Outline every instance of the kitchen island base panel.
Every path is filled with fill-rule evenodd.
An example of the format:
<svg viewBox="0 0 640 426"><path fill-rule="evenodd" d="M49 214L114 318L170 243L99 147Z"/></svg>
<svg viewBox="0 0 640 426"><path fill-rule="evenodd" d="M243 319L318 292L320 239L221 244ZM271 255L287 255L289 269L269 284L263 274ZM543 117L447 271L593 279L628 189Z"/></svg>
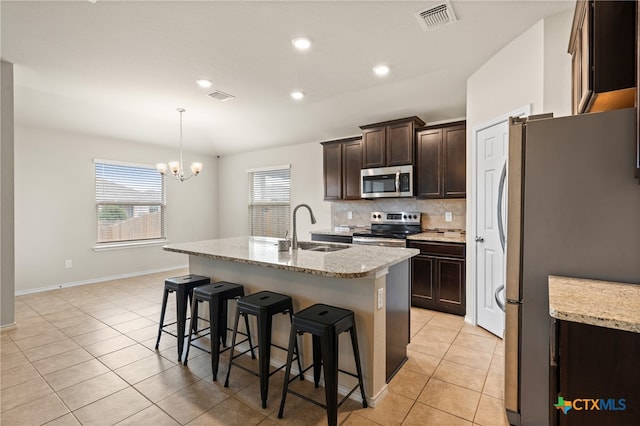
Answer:
<svg viewBox="0 0 640 426"><path fill-rule="evenodd" d="M213 281L228 281L243 284L247 294L267 290L289 295L293 298L294 313L316 303L323 303L353 310L358 330L358 344L362 360L364 385L368 404L373 407L386 395L387 371L386 358L387 348L386 299L381 308L377 306L379 288L386 295L388 291L406 296L400 299L406 300L406 321L401 321L398 327L409 327L409 284L406 278L409 266L406 260L377 273L360 278L340 278L315 275L249 264L213 259L201 256L189 255L190 272L210 276ZM290 325L288 318L277 316L273 318L272 341L284 347L288 344ZM348 336L342 335L339 347L340 369L355 371L354 356L349 344ZM300 349L305 365L312 362L312 348L310 342L304 342ZM286 352L276 351L272 355L272 364L281 365L286 362ZM339 389L351 389L350 382L343 382L341 377ZM235 315L235 307L229 306L229 315ZM408 341L401 345L405 352ZM396 305L395 311L402 309Z"/></svg>

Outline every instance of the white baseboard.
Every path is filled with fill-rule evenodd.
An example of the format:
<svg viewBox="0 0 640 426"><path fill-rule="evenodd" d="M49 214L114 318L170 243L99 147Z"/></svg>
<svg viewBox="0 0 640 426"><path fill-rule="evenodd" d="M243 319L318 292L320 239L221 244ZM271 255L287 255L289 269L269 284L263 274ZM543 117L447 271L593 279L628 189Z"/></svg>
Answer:
<svg viewBox="0 0 640 426"><path fill-rule="evenodd" d="M0 326L0 330L4 331L8 331L12 329L16 328L16 323L14 322L9 324L3 325Z"/></svg>
<svg viewBox="0 0 640 426"><path fill-rule="evenodd" d="M58 289L98 283L120 279L130 278L140 276L169 271L179 269L188 268L188 264L183 265L176 265L165 268L156 269L116 275L66 283L50 286L24 290L15 291L16 296L38 293Z"/></svg>

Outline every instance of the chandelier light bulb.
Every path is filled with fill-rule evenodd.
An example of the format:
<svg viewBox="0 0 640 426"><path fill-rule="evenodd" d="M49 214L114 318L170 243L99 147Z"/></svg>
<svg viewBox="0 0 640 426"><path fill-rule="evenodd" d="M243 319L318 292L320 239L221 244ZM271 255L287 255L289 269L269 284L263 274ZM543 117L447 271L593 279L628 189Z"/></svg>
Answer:
<svg viewBox="0 0 640 426"><path fill-rule="evenodd" d="M180 139L179 143L180 153L180 161L171 161L167 164L163 163L156 163L156 169L161 175L166 176L167 168L170 170L171 174L170 176L182 182L189 179L194 176L197 176L201 171L203 167L203 164L199 162L192 163L190 167L192 173L187 176L185 176L183 165L182 140L182 114L186 111L182 108L177 108L177 110L180 114Z"/></svg>

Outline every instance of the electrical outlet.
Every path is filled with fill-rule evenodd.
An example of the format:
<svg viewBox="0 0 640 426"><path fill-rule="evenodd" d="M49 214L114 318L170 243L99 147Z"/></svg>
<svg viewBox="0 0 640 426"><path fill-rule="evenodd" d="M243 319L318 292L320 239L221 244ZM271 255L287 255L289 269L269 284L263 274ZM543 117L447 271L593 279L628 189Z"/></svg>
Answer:
<svg viewBox="0 0 640 426"><path fill-rule="evenodd" d="M66 261L65 259L65 268L72 268L72 261L71 259L67 259Z"/></svg>
<svg viewBox="0 0 640 426"><path fill-rule="evenodd" d="M445 222L452 222L452 212L445 212Z"/></svg>
<svg viewBox="0 0 640 426"><path fill-rule="evenodd" d="M382 309L384 305L384 288L379 288L377 291L377 309Z"/></svg>
<svg viewBox="0 0 640 426"><path fill-rule="evenodd" d="M353 217L353 213L352 211L348 211L347 214L348 221L349 219L350 221Z"/></svg>

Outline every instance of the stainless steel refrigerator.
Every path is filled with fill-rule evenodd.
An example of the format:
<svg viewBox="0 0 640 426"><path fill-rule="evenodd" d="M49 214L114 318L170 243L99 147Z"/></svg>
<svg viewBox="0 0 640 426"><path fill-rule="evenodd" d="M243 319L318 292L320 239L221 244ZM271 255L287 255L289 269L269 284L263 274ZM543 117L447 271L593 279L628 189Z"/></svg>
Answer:
<svg viewBox="0 0 640 426"><path fill-rule="evenodd" d="M548 301L548 275L559 275L636 283L640 277L640 185L634 177L635 157L635 108L614 111L544 119L511 119L507 171L507 204L505 366L505 405L509 422L515 425L544 425L549 423L554 395L550 395L550 321Z"/></svg>

